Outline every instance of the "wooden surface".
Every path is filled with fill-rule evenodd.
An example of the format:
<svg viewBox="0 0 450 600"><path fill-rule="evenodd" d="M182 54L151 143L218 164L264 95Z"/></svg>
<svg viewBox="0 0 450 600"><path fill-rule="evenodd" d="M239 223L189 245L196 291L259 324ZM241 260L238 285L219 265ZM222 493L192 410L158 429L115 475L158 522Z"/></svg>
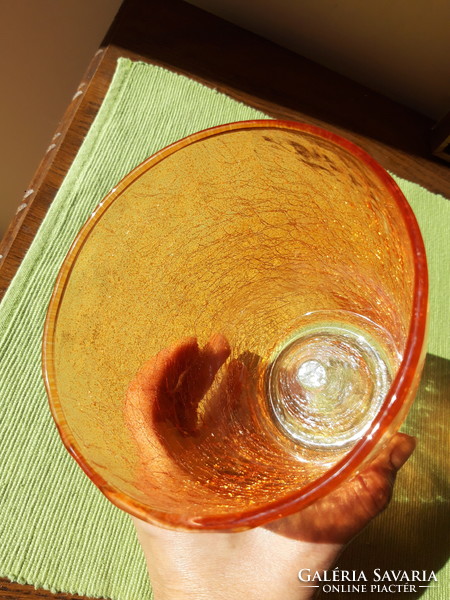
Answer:
<svg viewBox="0 0 450 600"><path fill-rule="evenodd" d="M432 121L330 71L179 0L157 1L126 0L101 48L93 59L78 89L82 92L69 106L51 143L55 145L45 156L29 187L33 192L25 200L27 206L18 213L7 232L0 248L0 297L6 289L62 181L103 99L119 56L156 63L190 76L276 117L310 122L322 126L347 137L367 150L386 168L435 192L450 196L450 175L448 166L430 154L430 136Z"/></svg>
<svg viewBox="0 0 450 600"><path fill-rule="evenodd" d="M78 89L81 93L70 104L29 187L33 191L24 199L18 199L19 211L8 229L0 247L0 297L4 294L76 154L101 104L115 69L117 59L122 56L158 64L186 75L278 118L298 120L315 124L340 134L363 147L387 169L394 173L450 198L450 166L431 155L430 146L431 120L280 47L228 23L179 0L126 0L101 48L93 58ZM0 579L0 599L77 598L69 595L52 593Z"/></svg>
<svg viewBox="0 0 450 600"><path fill-rule="evenodd" d="M228 23L179 0L126 0L101 48L94 57L79 88L82 93L70 104L51 143L55 145L45 156L29 187L33 192L24 200L18 198L18 205L26 204L13 220L0 247L0 297L4 294L62 181L101 103L113 74L117 58L122 56L158 64L187 75L278 118L299 120L319 125L338 133L360 145L370 153L386 168L400 176L450 197L450 173L448 165L431 155L430 148L431 120L293 53Z"/></svg>
<svg viewBox="0 0 450 600"><path fill-rule="evenodd" d="M50 598L53 600L70 600L74 599L81 600L89 600L84 597L60 593L54 594L46 590L40 589L36 589L30 585L24 585L17 583L11 582L6 579L0 578L0 600L42 600Z"/></svg>

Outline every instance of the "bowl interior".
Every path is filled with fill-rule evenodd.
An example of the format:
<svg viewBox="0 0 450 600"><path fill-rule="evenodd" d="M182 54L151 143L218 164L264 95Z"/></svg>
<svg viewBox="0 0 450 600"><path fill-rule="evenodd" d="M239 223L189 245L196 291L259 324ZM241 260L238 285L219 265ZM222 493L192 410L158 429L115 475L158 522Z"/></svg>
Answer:
<svg viewBox="0 0 450 600"><path fill-rule="evenodd" d="M353 145L317 128L281 122L262 121L223 126L187 138L153 156L127 176L101 204L80 233L61 270L49 310L44 343L44 369L51 407L64 442L91 478L116 504L143 518L175 527L239 527L252 525L295 508L321 494L354 471L382 437L400 424L411 399L421 361L426 311L426 265L417 224L398 188L375 162ZM361 442L321 451L285 440L270 418L265 382L275 354L301 329L322 320L357 328L363 321L389 361L389 393ZM144 363L162 350L194 337L201 348L217 333L229 342L230 354L197 408L205 428L189 436L167 418L158 431L146 417L139 431L133 429L126 406L127 390ZM239 389L231 387L226 378L232 364L241 368ZM219 409L212 407L226 384L229 388ZM208 425L208 415L212 410L221 415Z"/></svg>

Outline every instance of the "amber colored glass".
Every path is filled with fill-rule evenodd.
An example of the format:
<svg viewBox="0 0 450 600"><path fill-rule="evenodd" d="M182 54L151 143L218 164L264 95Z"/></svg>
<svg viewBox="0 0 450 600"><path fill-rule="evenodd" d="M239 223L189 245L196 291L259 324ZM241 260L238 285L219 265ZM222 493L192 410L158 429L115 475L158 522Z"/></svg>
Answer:
<svg viewBox="0 0 450 600"><path fill-rule="evenodd" d="M157 153L131 172L100 204L81 231L62 266L48 312L43 346L44 372L51 409L65 445L91 479L114 504L147 521L182 529L244 529L295 512L335 488L382 448L404 419L416 391L424 358L428 286L425 250L415 217L395 182L370 156L350 142L313 126L281 121L253 121L221 126L190 136Z"/></svg>

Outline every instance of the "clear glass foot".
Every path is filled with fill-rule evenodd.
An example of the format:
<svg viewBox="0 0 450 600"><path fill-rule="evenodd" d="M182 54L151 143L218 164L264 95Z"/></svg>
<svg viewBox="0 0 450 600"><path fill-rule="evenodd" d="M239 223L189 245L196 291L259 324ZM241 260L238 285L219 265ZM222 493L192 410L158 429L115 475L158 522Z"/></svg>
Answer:
<svg viewBox="0 0 450 600"><path fill-rule="evenodd" d="M273 358L266 374L266 390L269 407L278 428L285 436L305 447L317 449L340 449L355 442L362 437L379 410L391 384L392 374L397 357L390 354L371 333L368 328L362 328L340 322L328 322L323 323L317 322L300 331L297 336L290 339ZM377 332L383 331L377 326Z"/></svg>

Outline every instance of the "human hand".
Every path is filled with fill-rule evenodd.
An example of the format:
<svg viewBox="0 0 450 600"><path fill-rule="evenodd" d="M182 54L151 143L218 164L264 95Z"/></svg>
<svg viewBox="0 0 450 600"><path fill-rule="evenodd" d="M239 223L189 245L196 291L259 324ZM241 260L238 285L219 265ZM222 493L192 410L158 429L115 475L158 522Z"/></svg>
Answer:
<svg viewBox="0 0 450 600"><path fill-rule="evenodd" d="M143 548L156 600L167 600L188 598L218 600L222 598L294 599L311 598L315 591L301 586L296 575L301 568L322 571L330 567L345 545L388 505L398 470L413 452L415 440L403 434L397 434L383 451L360 473L323 498L298 513L263 526L239 533L217 532L185 532L171 531L134 519L139 539ZM229 356L229 348L223 336L214 336L201 351L193 338L164 351L145 364L129 388L126 405L129 423L132 419L139 444L146 444L146 427L169 421L186 435L194 435L200 426L194 415L202 396L211 385L216 372ZM239 397L243 379L237 371L227 382L228 395ZM168 460L162 446L159 460Z"/></svg>

